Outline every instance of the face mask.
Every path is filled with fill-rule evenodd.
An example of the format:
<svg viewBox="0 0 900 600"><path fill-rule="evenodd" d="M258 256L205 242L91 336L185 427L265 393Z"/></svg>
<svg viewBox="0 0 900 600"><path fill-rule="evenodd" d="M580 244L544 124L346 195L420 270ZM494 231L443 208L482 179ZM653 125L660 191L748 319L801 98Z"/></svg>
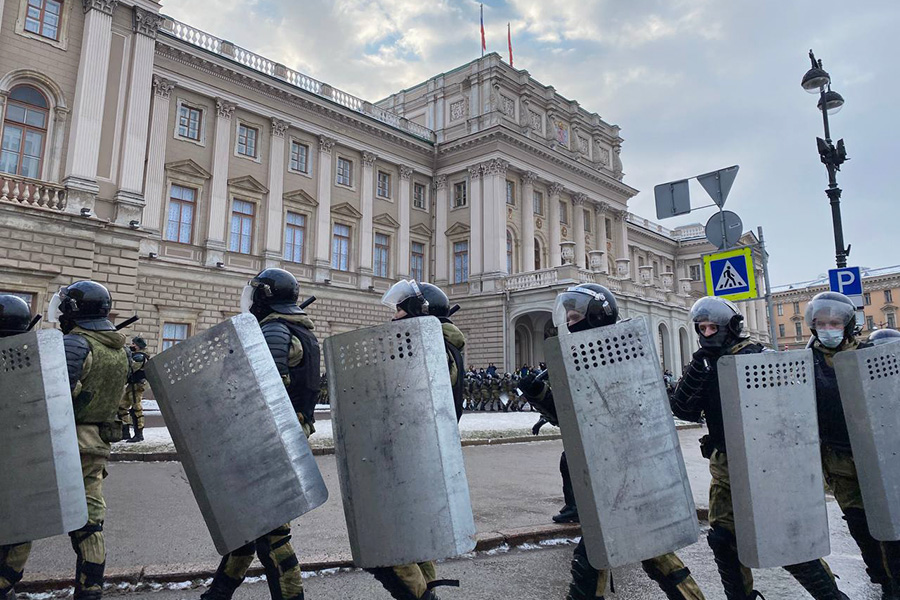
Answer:
<svg viewBox="0 0 900 600"><path fill-rule="evenodd" d="M816 336L822 344L828 348L837 348L842 342L844 338L844 332L841 330L817 330Z"/></svg>
<svg viewBox="0 0 900 600"><path fill-rule="evenodd" d="M721 326L720 329L714 334L708 337L706 337L701 334L699 336L699 342L701 347L707 349L721 349L724 345L728 336L728 330Z"/></svg>

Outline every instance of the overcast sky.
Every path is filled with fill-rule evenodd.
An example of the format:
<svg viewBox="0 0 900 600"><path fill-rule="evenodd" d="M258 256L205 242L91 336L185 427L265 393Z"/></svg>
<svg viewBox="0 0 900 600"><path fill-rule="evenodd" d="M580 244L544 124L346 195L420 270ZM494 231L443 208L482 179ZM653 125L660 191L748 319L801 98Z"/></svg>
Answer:
<svg viewBox="0 0 900 600"><path fill-rule="evenodd" d="M815 97L798 85L809 66L807 51L813 48L848 104L831 119L833 138L845 138L850 160L837 178L843 190L844 239L853 245L849 264L874 267L900 264L900 210L897 174L900 97L900 2L896 0L581 0L489 0L483 4L488 49L507 59L506 26L511 23L515 66L622 128L625 182L642 191L629 205L632 212L654 219L653 186L739 163L741 169L726 206L741 215L746 231L763 225L771 256L772 285L812 279L834 266L833 230L825 189L828 176L816 153L815 137L824 135ZM374 101L480 56L479 2L462 0L163 0L164 13L280 62L348 92ZM662 222L668 226L707 221L712 208ZM691 189L695 206L710 204L699 184Z"/></svg>

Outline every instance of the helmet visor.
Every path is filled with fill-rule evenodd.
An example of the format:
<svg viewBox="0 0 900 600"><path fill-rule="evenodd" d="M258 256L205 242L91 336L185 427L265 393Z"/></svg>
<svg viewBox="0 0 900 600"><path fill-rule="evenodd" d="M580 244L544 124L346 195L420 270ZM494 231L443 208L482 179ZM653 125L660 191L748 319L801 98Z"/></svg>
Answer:
<svg viewBox="0 0 900 600"><path fill-rule="evenodd" d="M807 307L805 314L805 322L810 329L817 330L837 329L842 330L855 319L856 312L854 306L836 299L826 298L818 298L812 300Z"/></svg>
<svg viewBox="0 0 900 600"><path fill-rule="evenodd" d="M722 298L708 297L704 297L695 302L690 312L691 320L695 323L710 322L722 327L728 325L734 316L740 314L735 305L731 302Z"/></svg>
<svg viewBox="0 0 900 600"><path fill-rule="evenodd" d="M59 323L59 320L62 313L61 309L62 297L65 288L61 288L57 293L52 296L49 302L46 317L46 321L50 323Z"/></svg>
<svg viewBox="0 0 900 600"><path fill-rule="evenodd" d="M420 288L416 281L412 280L401 280L394 284L382 297L381 302L392 309L397 311L397 306L407 299L413 297L421 297L424 303L424 297Z"/></svg>
<svg viewBox="0 0 900 600"><path fill-rule="evenodd" d="M593 296L583 292L572 291L576 288L570 288L565 292L561 293L557 298L556 305L554 311L554 325L557 329L567 331L581 321L586 318L591 301L594 300Z"/></svg>
<svg viewBox="0 0 900 600"><path fill-rule="evenodd" d="M244 286L242 291L240 303L240 311L243 313L249 313L251 307L253 303L253 297L255 289L252 285L248 284Z"/></svg>

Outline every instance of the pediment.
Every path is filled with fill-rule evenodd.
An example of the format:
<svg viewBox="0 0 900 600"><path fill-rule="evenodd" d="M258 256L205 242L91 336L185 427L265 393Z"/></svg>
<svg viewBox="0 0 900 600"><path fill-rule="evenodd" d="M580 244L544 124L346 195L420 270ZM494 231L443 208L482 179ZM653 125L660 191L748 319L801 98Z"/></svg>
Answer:
<svg viewBox="0 0 900 600"><path fill-rule="evenodd" d="M337 215L358 220L362 217L362 213L349 203L346 202L335 205L331 208L331 214Z"/></svg>
<svg viewBox="0 0 900 600"><path fill-rule="evenodd" d="M269 191L267 187L250 175L227 180L229 188L257 195L265 194Z"/></svg>
<svg viewBox="0 0 900 600"><path fill-rule="evenodd" d="M297 190L286 193L283 197L284 201L313 207L318 207L318 202L304 190Z"/></svg>
<svg viewBox="0 0 900 600"><path fill-rule="evenodd" d="M460 222L456 223L446 230L445 235L450 236L461 235L470 233L470 227Z"/></svg>
<svg viewBox="0 0 900 600"><path fill-rule="evenodd" d="M211 173L204 169L197 163L189 158L185 160L170 162L165 165L165 171L171 175L175 174L192 178L206 180L211 178Z"/></svg>
<svg viewBox="0 0 900 600"><path fill-rule="evenodd" d="M897 311L897 307L895 304L891 303L887 303L881 307L881 311L886 313L893 312Z"/></svg>
<svg viewBox="0 0 900 600"><path fill-rule="evenodd" d="M375 224L394 229L399 229L400 223L397 221L390 215L386 213L383 213L373 218L373 223Z"/></svg>
<svg viewBox="0 0 900 600"><path fill-rule="evenodd" d="M410 233L415 234L425 237L430 237L433 232L431 228L424 224L421 223L410 226Z"/></svg>

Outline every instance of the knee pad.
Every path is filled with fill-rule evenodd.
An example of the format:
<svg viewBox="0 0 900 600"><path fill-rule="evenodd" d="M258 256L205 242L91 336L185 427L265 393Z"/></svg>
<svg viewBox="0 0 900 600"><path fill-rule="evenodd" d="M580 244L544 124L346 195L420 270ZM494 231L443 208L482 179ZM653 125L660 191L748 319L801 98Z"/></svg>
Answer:
<svg viewBox="0 0 900 600"><path fill-rule="evenodd" d="M90 537L95 533L103 532L103 522L99 523L88 523L80 529L73 531L69 533L70 539L73 549L80 558L81 556L80 544Z"/></svg>

